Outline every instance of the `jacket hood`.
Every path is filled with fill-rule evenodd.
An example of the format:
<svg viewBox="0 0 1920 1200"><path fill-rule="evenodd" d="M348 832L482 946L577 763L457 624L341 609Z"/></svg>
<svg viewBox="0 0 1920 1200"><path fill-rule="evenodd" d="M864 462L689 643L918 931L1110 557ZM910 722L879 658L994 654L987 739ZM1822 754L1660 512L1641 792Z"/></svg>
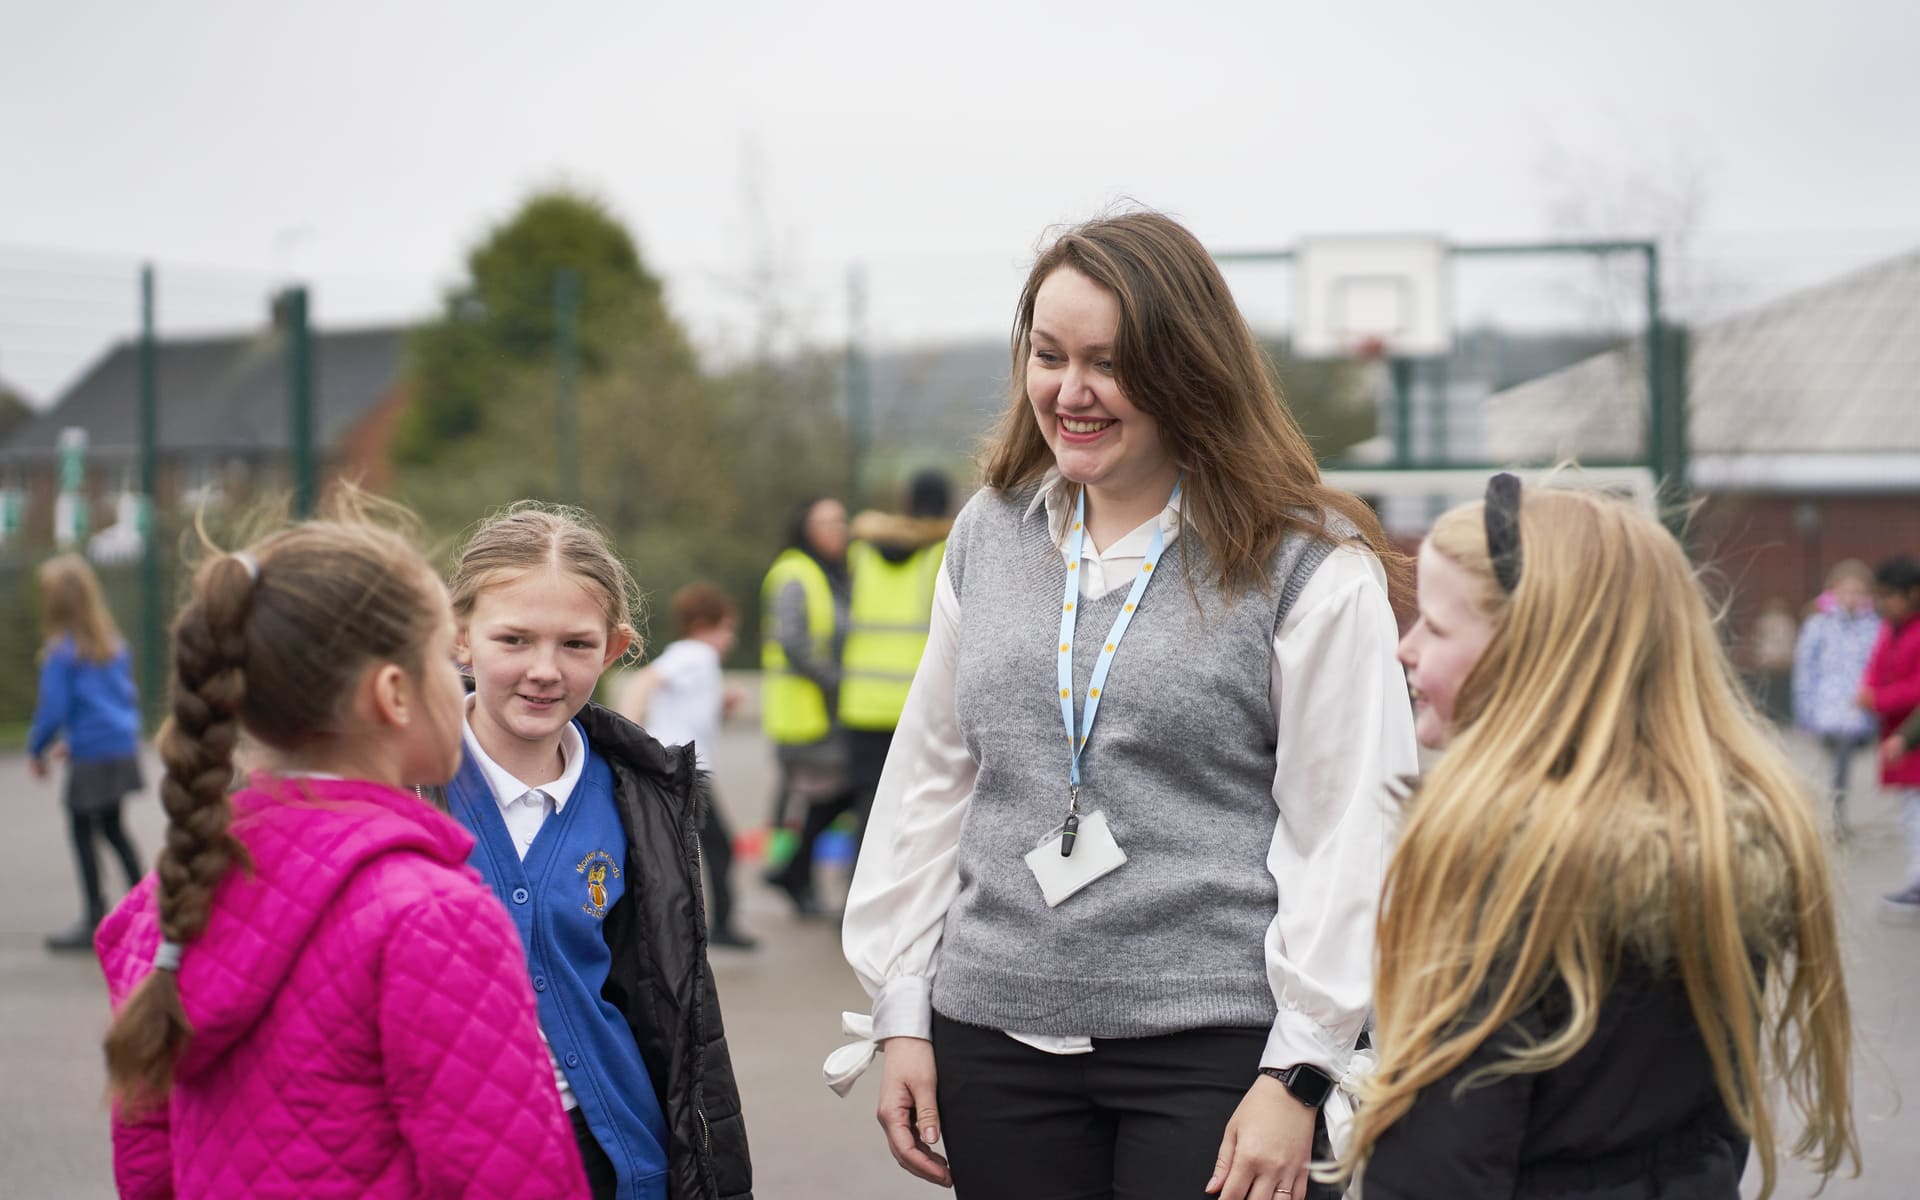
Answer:
<svg viewBox="0 0 1920 1200"><path fill-rule="evenodd" d="M1602 870L1607 898L1605 910L1613 915L1614 927L1608 931L1615 943L1656 968L1677 964L1675 880L1679 875L1698 876L1697 843L1690 838L1682 847L1682 861L1676 863L1665 818L1649 804L1620 816L1623 833ZM1787 853L1756 798L1735 792L1727 800L1731 821L1732 887L1739 909L1742 936L1749 954L1766 961L1777 961L1791 950L1796 932L1796 879Z"/></svg>
<svg viewBox="0 0 1920 1200"><path fill-rule="evenodd" d="M576 716L588 744L604 756L618 760L630 768L671 787L677 783L676 791L687 795L694 773L694 757L690 747L670 746L660 742L639 725L613 710L590 701Z"/></svg>
<svg viewBox="0 0 1920 1200"><path fill-rule="evenodd" d="M923 518L870 510L861 512L852 521L849 531L851 538L868 542L891 560L902 558L916 551L944 540L950 533L953 523L950 518Z"/></svg>
<svg viewBox="0 0 1920 1200"><path fill-rule="evenodd" d="M182 1003L194 1033L176 1067L176 1077L187 1079L216 1062L261 1019L336 897L362 867L387 854L412 853L461 869L475 844L465 829L412 794L365 781L275 777L257 773L233 799L232 831L246 849L250 862L237 862L215 888L206 929L185 948L178 976ZM116 1009L149 972L160 937L153 873L100 925L95 942Z"/></svg>

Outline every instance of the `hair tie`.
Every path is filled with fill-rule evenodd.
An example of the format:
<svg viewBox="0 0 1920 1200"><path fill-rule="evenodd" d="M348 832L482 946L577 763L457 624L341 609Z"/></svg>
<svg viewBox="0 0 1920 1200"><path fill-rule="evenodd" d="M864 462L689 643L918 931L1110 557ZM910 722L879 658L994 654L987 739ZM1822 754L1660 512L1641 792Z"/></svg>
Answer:
<svg viewBox="0 0 1920 1200"><path fill-rule="evenodd" d="M241 564L246 571L251 582L257 584L261 574L261 568L257 559L249 552L245 550L233 552L232 557Z"/></svg>
<svg viewBox="0 0 1920 1200"><path fill-rule="evenodd" d="M1513 593L1520 579L1523 560L1520 538L1519 510L1521 483L1517 476L1505 471L1491 476L1486 489L1483 516L1489 556L1495 577L1505 593Z"/></svg>
<svg viewBox="0 0 1920 1200"><path fill-rule="evenodd" d="M153 969L179 972L183 957L183 946L178 942L162 940L156 949L153 960Z"/></svg>

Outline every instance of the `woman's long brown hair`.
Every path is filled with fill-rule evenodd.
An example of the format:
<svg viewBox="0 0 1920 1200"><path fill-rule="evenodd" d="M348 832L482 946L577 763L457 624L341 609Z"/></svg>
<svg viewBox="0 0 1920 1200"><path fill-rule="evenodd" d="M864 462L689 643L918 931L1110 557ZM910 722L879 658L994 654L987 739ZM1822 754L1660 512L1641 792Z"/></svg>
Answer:
<svg viewBox="0 0 1920 1200"><path fill-rule="evenodd" d="M1113 295L1121 311L1113 353L1115 379L1128 402L1155 420L1166 452L1185 475L1181 518L1200 538L1218 572L1216 583L1229 593L1266 586L1267 566L1281 541L1292 531L1325 538L1330 515L1351 521L1386 568L1396 590L1407 585L1407 561L1387 542L1375 513L1357 497L1323 483L1311 446L1278 391L1270 366L1211 256L1189 231L1163 214L1139 212L1094 220L1064 232L1035 261L1020 296L1011 341L1011 383L1006 408L984 452L983 477L991 487L1011 491L1034 482L1053 464L1053 456L1028 404L1026 378L1035 303L1042 283L1058 269L1074 269Z"/></svg>

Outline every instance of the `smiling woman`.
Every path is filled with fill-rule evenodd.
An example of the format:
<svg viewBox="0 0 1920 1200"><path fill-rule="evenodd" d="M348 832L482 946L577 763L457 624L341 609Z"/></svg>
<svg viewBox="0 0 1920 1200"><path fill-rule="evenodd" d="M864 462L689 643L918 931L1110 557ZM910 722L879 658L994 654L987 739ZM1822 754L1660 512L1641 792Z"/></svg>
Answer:
<svg viewBox="0 0 1920 1200"><path fill-rule="evenodd" d="M1416 769L1412 729L1388 596L1389 551L1365 505L1325 484L1214 262L1190 232L1161 215L1141 212L1076 227L1039 256L1022 293L1012 340L1012 394L984 467L988 485L956 520L936 590L931 635L896 735L847 902L846 953L873 999L873 1034L886 1051L878 1115L902 1167L969 1196L1139 1198L1208 1192L1239 1200L1333 1195L1306 1175L1345 1124L1343 1082L1367 1013L1373 915L1387 843L1388 781ZM836 1088L851 1086L849 1068L829 1068Z"/></svg>

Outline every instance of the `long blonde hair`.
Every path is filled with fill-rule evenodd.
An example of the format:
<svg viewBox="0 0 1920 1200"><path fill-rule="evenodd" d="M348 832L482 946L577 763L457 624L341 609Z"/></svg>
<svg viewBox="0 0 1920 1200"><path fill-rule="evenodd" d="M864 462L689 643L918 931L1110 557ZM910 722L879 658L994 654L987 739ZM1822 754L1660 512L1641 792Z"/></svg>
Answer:
<svg viewBox="0 0 1920 1200"><path fill-rule="evenodd" d="M1336 514L1351 522L1383 564L1396 590L1408 582L1406 559L1386 540L1377 517L1360 498L1323 482L1311 445L1275 386L1270 366L1212 257L1192 233L1164 214L1138 211L1091 221L1063 232L1034 262L1019 300L1011 340L1010 388L1006 407L982 454L983 477L989 486L1008 492L1039 479L1055 460L1030 408L1026 383L1032 325L1039 288L1054 271L1069 266L1115 296L1120 312L1113 353L1114 376L1128 402L1155 420L1169 457L1185 472L1182 518L1195 532L1218 568L1217 584L1230 593L1266 585L1269 560L1285 535L1296 530L1325 538L1325 515Z"/></svg>
<svg viewBox="0 0 1920 1200"><path fill-rule="evenodd" d="M1521 575L1510 597L1495 580L1479 503L1451 510L1434 525L1428 547L1477 576L1495 634L1458 693L1450 751L1417 789L1385 886L1376 951L1378 1070L1366 1086L1346 1162L1358 1164L1424 1088L1436 1085L1495 1033L1559 984L1569 1000L1566 1022L1466 1081L1551 1070L1567 1062L1594 1034L1601 1005L1625 956L1676 964L1727 1110L1753 1141L1767 1195L1775 1182L1777 1140L1765 1088L1778 1075L1805 1127L1790 1149L1826 1175L1860 1158L1850 1105L1851 1026L1826 857L1802 783L1748 706L1716 634L1710 608L1679 545L1652 517L1610 497L1568 489L1528 489L1519 508Z"/></svg>
<svg viewBox="0 0 1920 1200"><path fill-rule="evenodd" d="M67 635L72 637L82 658L97 663L106 663L119 653L123 640L103 597L96 575L82 557L72 552L52 557L39 565L37 576L44 627L49 636Z"/></svg>

